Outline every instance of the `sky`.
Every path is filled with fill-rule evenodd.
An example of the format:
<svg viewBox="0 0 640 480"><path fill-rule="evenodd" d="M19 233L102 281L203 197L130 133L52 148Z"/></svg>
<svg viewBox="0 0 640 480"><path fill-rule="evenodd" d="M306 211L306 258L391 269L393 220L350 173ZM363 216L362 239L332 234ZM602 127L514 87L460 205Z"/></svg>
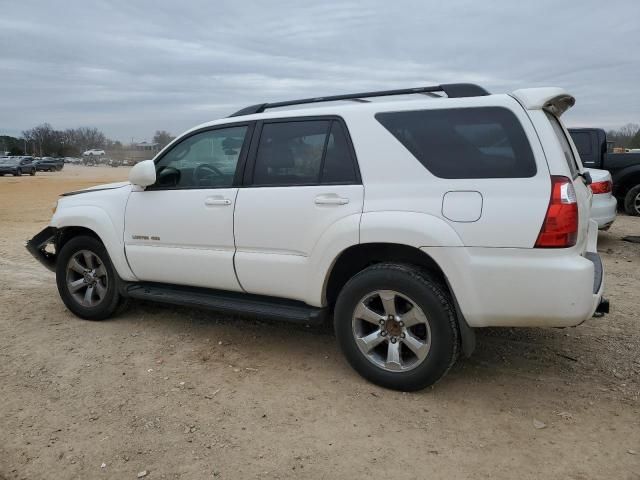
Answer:
<svg viewBox="0 0 640 480"><path fill-rule="evenodd" d="M569 126L618 127L630 122L640 123L640 0L424 1L325 1L285 0L253 1L75 0L56 1L0 0L0 134L15 135L45 121L57 129L87 126L100 128L108 137L126 142L150 140L156 130L165 129L176 135L200 123L226 116L242 107L256 103L378 89L390 89L463 82L477 83L496 94L534 86L561 86L574 95L578 102L564 119Z"/></svg>

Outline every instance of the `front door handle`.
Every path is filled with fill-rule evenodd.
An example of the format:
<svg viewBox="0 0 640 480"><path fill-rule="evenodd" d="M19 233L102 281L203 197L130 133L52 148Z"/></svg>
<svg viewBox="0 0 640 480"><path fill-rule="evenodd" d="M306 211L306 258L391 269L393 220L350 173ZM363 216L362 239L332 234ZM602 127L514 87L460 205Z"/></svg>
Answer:
<svg viewBox="0 0 640 480"><path fill-rule="evenodd" d="M315 199L315 205L344 205L349 203L349 198L342 197L336 194L324 194L322 195L318 195Z"/></svg>
<svg viewBox="0 0 640 480"><path fill-rule="evenodd" d="M227 206L232 204L231 200L227 198L219 197L207 197L204 202L206 206Z"/></svg>

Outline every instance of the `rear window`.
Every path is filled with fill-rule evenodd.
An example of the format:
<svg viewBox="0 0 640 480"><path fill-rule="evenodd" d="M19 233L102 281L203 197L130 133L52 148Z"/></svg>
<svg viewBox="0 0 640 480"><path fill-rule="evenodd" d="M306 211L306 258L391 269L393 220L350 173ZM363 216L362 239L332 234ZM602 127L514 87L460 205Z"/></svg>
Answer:
<svg viewBox="0 0 640 480"><path fill-rule="evenodd" d="M560 143L567 163L573 179L576 178L580 171L572 149L563 129L558 119L553 115L548 112L544 112L551 123L554 131Z"/></svg>
<svg viewBox="0 0 640 480"><path fill-rule="evenodd" d="M591 142L591 137L589 133L583 132L570 132L570 134L578 151L579 155L588 155L592 153Z"/></svg>
<svg viewBox="0 0 640 480"><path fill-rule="evenodd" d="M519 121L511 111L500 107L479 107L477 108L443 109L400 112L386 112L376 114L376 119L399 141L414 155L417 160L435 176L452 179L472 178L522 178L531 177L536 174L536 166L534 156L529 143Z"/></svg>

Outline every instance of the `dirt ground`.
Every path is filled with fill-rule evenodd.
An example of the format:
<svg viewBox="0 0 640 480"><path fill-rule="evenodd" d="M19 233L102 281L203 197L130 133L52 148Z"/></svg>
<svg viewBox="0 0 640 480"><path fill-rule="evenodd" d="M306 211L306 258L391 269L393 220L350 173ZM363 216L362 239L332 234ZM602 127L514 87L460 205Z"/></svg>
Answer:
<svg viewBox="0 0 640 480"><path fill-rule="evenodd" d="M622 236L640 233L640 218L620 216L609 232L600 233L599 246L606 267L606 288L613 313L571 329L488 329L478 332L478 348L472 358L461 360L441 383L423 392L408 394L384 390L362 380L344 361L329 329L316 329L224 316L209 312L137 303L115 319L102 322L81 321L68 313L58 296L53 274L42 267L24 250L23 241L47 225L53 203L59 193L127 177L127 168L66 166L62 172L0 179L0 479L136 478L144 470L147 478L345 478L444 479L485 478L640 479L640 245L621 241Z"/></svg>

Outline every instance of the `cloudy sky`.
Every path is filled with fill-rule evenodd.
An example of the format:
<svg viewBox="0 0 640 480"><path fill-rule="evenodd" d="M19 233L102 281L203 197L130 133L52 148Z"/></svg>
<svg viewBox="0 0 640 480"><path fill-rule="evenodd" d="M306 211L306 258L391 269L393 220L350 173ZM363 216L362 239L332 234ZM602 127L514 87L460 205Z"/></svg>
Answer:
<svg viewBox="0 0 640 480"><path fill-rule="evenodd" d="M125 141L150 139L156 129L165 129L177 134L198 123L218 118L252 103L374 89L399 88L451 82L476 82L493 92L507 92L527 86L564 86L577 97L577 104L567 117L567 124L613 127L640 120L640 0L425 1L382 0L378 1L207 1L77 0L54 1L0 0L0 134L15 135L46 120L56 128L96 126L110 137Z"/></svg>

